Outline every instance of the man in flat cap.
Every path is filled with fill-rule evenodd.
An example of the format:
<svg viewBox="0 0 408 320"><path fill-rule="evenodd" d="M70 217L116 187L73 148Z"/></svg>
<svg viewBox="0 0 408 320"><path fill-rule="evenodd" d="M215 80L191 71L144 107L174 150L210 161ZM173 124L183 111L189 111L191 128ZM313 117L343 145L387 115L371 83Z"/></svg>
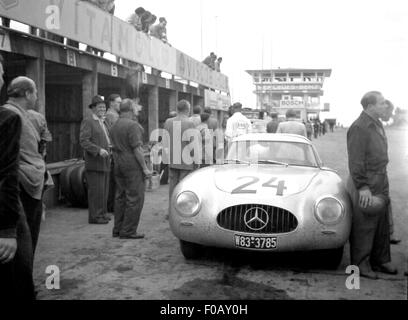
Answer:
<svg viewBox="0 0 408 320"><path fill-rule="evenodd" d="M111 157L110 153L111 147L111 140L109 135L108 126L104 119L106 111L106 105L104 99L98 95L92 98L92 102L89 107L92 112L91 116L82 120L80 131L80 144L84 151L86 176L88 185L89 224L107 224L110 219L107 213L107 204L109 189L109 178Z"/></svg>

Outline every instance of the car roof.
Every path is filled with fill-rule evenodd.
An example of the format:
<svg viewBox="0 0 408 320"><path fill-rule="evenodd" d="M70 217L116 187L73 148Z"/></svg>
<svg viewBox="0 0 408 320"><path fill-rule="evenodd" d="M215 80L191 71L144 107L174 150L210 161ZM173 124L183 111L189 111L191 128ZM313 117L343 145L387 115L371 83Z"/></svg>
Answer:
<svg viewBox="0 0 408 320"><path fill-rule="evenodd" d="M310 140L303 136L294 134L269 133L268 133L251 133L247 134L241 135L233 139L233 141L267 141L288 142L293 142L300 143L311 144Z"/></svg>

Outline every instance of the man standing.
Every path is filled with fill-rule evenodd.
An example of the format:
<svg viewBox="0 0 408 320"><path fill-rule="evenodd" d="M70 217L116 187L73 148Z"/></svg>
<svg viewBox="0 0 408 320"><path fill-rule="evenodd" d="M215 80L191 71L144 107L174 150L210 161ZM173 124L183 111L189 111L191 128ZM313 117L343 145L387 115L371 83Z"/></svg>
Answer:
<svg viewBox="0 0 408 320"><path fill-rule="evenodd" d="M227 142L230 143L232 139L243 134L251 133L251 123L249 119L245 117L242 113L242 104L238 102L232 106L232 110L233 114L227 121L225 135Z"/></svg>
<svg viewBox="0 0 408 320"><path fill-rule="evenodd" d="M42 213L42 197L44 184L45 168L45 164L42 156L39 151L40 140L40 135L29 118L27 111L35 107L37 99L37 89L34 81L26 77L17 77L11 83L8 88L7 92L9 99L5 106L9 110L13 111L19 115L22 121L22 130L20 142L19 176L20 188L20 199L22 203L30 230L32 241L32 249L34 254L39 236Z"/></svg>
<svg viewBox="0 0 408 320"><path fill-rule="evenodd" d="M40 136L40 140L39 151L45 161L46 160L47 152L47 144L51 142L52 140L52 136L48 129L46 119L43 114L40 113L35 110L32 109L27 111L27 115L30 120L39 134Z"/></svg>
<svg viewBox="0 0 408 320"><path fill-rule="evenodd" d="M115 206L113 237L119 237L122 239L139 239L144 238L144 234L136 233L144 203L145 185L145 178L151 175L145 163L142 146L142 133L137 123L132 119L134 115L134 111L132 106L133 102L129 99L125 99L120 106L120 118L112 128L111 133L113 148L113 156L115 164L114 175L116 180L117 188Z"/></svg>
<svg viewBox="0 0 408 320"><path fill-rule="evenodd" d="M212 109L209 107L204 108L204 113L206 113L210 116L207 122L208 128L213 136L213 163L216 163L217 157L217 150L219 150L219 153L223 152L224 144L224 135L223 130L219 129L219 125L218 121L213 115ZM221 153L220 155L220 159L224 160L224 158ZM219 146L216 144L220 144Z"/></svg>
<svg viewBox="0 0 408 320"><path fill-rule="evenodd" d="M202 111L200 106L199 105L195 105L193 109L193 115L188 119L193 122L196 128L201 122L201 116L200 118L201 111Z"/></svg>
<svg viewBox="0 0 408 320"><path fill-rule="evenodd" d="M214 117L212 113L212 109L210 107L206 107L204 110L204 112L210 115L210 118L208 120L208 129L213 131L217 130L219 125L218 124L218 120Z"/></svg>
<svg viewBox="0 0 408 320"><path fill-rule="evenodd" d="M272 119L267 125L267 133L276 133L279 124L278 119L278 115L275 113L272 114Z"/></svg>
<svg viewBox="0 0 408 320"><path fill-rule="evenodd" d="M178 183L194 170L194 163L187 164L183 158L183 152L190 142L182 139L184 132L190 129L194 129L195 127L194 123L188 118L190 111L190 103L185 100L180 100L177 104L177 116L174 118L167 119L164 125L164 129L169 135L171 141L164 141L166 160L169 164L169 200L170 200L174 189ZM191 159L193 157L190 152Z"/></svg>
<svg viewBox="0 0 408 320"><path fill-rule="evenodd" d="M353 203L353 217L350 241L351 263L360 268L360 275L373 279L378 279L377 274L373 271L378 271L390 274L397 274L397 270L391 263L389 225L387 213L387 208L389 201L389 187L386 167L388 163L388 147L385 132L379 118L384 115L386 108L385 100L380 92L373 91L365 94L361 101L364 110L356 121L352 124L347 133L347 145L349 160L349 168L350 176L347 183L347 187ZM374 205L380 200L380 205Z"/></svg>
<svg viewBox="0 0 408 320"><path fill-rule="evenodd" d="M279 124L276 132L279 133L295 134L300 135L307 137L306 126L302 123L297 121L296 118L296 114L294 110L293 109L289 109L286 113L286 119L288 120L280 123Z"/></svg>
<svg viewBox="0 0 408 320"><path fill-rule="evenodd" d="M112 94L108 97L107 104L108 109L105 116L105 120L109 128L112 128L114 124L118 121L119 117L120 105L122 100L119 94ZM111 158L111 166L109 182L108 202L107 207L107 211L112 213L114 212L115 194L116 193L114 173L114 162Z"/></svg>
<svg viewBox="0 0 408 320"><path fill-rule="evenodd" d="M313 132L313 126L312 124L308 119L305 124L306 129L307 137L310 141L312 140Z"/></svg>
<svg viewBox="0 0 408 320"><path fill-rule="evenodd" d="M208 126L210 115L204 112L204 113L200 115L201 119L201 124L195 128L200 132L201 138L201 149L202 155L201 159L200 168L206 167L212 165L214 162L214 150L213 145L215 138L213 141L214 136L212 131L210 131Z"/></svg>
<svg viewBox="0 0 408 320"><path fill-rule="evenodd" d="M164 161L162 160L161 168L160 170L161 174L160 184L163 185L165 185L169 183L169 161ZM168 118L166 120L171 118L175 118L177 116L177 112L175 111L170 111L169 114ZM163 147L162 150L162 158L163 159L163 151ZM162 148L163 146L163 141L162 143Z"/></svg>
<svg viewBox="0 0 408 320"><path fill-rule="evenodd" d="M109 127L112 127L116 122L119 118L119 114L120 106L122 100L119 94L111 94L108 98L107 103L107 107L108 109L105 116L105 120Z"/></svg>
<svg viewBox="0 0 408 320"><path fill-rule="evenodd" d="M22 129L22 121L18 113L1 106L0 111L0 197L0 301L14 300L27 301L35 299L33 278L32 273L33 258L32 247L32 242L25 215L21 208L19 200L19 184L18 186L20 142ZM0 54L0 90L2 89L3 83L3 59Z"/></svg>
<svg viewBox="0 0 408 320"><path fill-rule="evenodd" d="M220 57L214 62L215 70L215 71L220 72L221 72L220 69L220 65L222 62L222 57Z"/></svg>
<svg viewBox="0 0 408 320"><path fill-rule="evenodd" d="M97 95L93 99L89 107L92 111L92 115L82 121L80 131L80 144L84 151L86 176L88 184L89 224L107 224L110 220L107 214L107 203L109 187L110 158L111 142L107 125L104 119L106 108L105 102L102 97Z"/></svg>

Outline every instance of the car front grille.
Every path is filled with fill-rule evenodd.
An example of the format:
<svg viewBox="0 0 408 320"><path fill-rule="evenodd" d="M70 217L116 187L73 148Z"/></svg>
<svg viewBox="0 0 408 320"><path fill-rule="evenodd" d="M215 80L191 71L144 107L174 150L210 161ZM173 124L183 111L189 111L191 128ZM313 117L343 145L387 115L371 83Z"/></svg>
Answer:
<svg viewBox="0 0 408 320"><path fill-rule="evenodd" d="M298 225L297 218L290 212L281 208L266 205L250 204L243 204L245 205L240 205L229 207L220 212L217 218L217 222L219 226L225 229L235 231L260 234L269 233L277 234L280 233L287 233L296 229ZM256 215L259 219L255 219ZM249 223L248 223L251 219L253 220ZM257 210L258 214L255 213Z"/></svg>

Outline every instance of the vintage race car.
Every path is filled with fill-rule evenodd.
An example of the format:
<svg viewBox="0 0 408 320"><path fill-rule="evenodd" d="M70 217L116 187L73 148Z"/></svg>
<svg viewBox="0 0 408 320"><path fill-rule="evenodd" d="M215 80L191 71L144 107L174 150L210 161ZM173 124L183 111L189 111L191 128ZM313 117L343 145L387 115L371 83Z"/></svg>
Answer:
<svg viewBox="0 0 408 320"><path fill-rule="evenodd" d="M341 179L335 171L324 167L312 143L307 139L299 135L258 133L243 135L234 139L229 148L224 164L203 168L192 173L179 183L172 194L169 219L171 230L180 241L182 254L188 259L201 257L203 246L270 252L314 251L319 250L323 265L335 269L341 261L344 246L349 236L351 225L351 204L349 196Z"/></svg>

